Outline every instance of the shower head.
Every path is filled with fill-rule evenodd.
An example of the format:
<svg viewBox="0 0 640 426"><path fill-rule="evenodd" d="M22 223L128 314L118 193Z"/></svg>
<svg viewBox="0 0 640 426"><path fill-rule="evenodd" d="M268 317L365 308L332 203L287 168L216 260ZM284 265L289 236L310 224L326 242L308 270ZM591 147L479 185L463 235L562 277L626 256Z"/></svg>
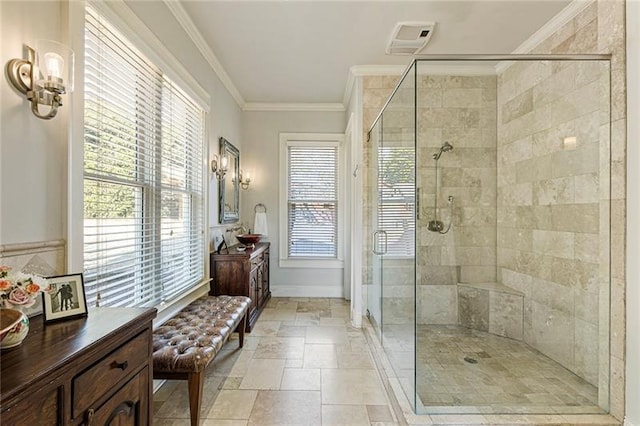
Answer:
<svg viewBox="0 0 640 426"><path fill-rule="evenodd" d="M445 142L437 153L433 154L433 157L435 160L439 160L443 152L448 152L452 150L453 150L453 146L448 142Z"/></svg>

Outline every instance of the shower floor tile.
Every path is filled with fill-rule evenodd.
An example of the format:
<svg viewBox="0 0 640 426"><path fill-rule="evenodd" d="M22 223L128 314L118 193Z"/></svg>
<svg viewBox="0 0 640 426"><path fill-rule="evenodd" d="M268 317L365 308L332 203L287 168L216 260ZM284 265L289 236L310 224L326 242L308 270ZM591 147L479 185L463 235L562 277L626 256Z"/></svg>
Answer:
<svg viewBox="0 0 640 426"><path fill-rule="evenodd" d="M541 353L529 347L526 343L458 326L419 325L417 335L416 368L418 397L427 411L446 413L448 407L473 406L479 408L489 406L508 413L510 407L518 407L519 412L574 412L582 406L590 412L598 405L597 388Z"/></svg>

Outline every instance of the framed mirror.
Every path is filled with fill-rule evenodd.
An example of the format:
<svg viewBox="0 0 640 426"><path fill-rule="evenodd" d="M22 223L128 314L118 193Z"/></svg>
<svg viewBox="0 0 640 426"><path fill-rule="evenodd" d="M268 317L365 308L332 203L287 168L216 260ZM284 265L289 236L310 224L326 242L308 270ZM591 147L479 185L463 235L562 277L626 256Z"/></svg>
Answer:
<svg viewBox="0 0 640 426"><path fill-rule="evenodd" d="M223 137L220 137L220 158L228 157L228 169L223 179L219 181L219 219L220 223L226 223L237 222L239 219L239 175L240 173L239 152L237 148Z"/></svg>

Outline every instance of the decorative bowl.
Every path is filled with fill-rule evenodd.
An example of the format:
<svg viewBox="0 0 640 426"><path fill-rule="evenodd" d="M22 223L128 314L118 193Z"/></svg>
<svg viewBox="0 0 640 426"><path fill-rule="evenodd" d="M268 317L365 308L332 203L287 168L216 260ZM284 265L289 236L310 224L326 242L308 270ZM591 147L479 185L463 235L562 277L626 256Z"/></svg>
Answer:
<svg viewBox="0 0 640 426"><path fill-rule="evenodd" d="M29 321L27 316L20 310L3 308L4 309L0 309L0 348L9 348L19 345L26 336L29 330Z"/></svg>
<svg viewBox="0 0 640 426"><path fill-rule="evenodd" d="M261 234L241 234L236 236L237 239L241 244L246 245L251 245L259 242L262 236Z"/></svg>

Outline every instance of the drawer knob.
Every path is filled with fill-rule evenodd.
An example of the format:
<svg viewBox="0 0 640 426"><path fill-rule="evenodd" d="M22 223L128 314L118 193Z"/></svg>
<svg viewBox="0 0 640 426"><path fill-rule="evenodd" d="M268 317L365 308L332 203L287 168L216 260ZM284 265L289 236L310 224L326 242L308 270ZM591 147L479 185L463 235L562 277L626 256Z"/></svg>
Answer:
<svg viewBox="0 0 640 426"><path fill-rule="evenodd" d="M121 363L118 363L117 361L113 361L111 365L112 368L118 368L124 371L128 366L128 361L125 361Z"/></svg>
<svg viewBox="0 0 640 426"><path fill-rule="evenodd" d="M95 414L95 410L93 409L89 409L87 413L86 425L88 426L92 426L93 420Z"/></svg>

